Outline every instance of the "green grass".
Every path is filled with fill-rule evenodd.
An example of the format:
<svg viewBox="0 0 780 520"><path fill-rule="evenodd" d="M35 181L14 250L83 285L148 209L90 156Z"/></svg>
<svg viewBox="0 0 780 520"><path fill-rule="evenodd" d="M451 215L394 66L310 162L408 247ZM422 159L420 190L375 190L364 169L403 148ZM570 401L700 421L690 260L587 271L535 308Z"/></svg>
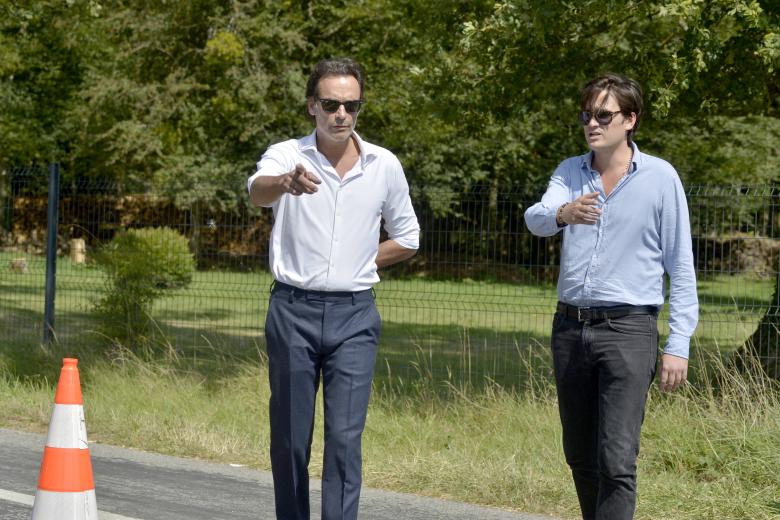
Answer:
<svg viewBox="0 0 780 520"><path fill-rule="evenodd" d="M365 485L576 519L577 502L561 450L559 425L553 387L542 376L522 394L487 383L479 389L434 378L422 372L413 384L376 386L364 438ZM720 386L702 384L670 396L651 391L640 454L638 519L672 518L679 519L778 519L780 456L776 446L780 433L780 394L761 380L729 373L716 359L710 364L723 380ZM172 454L269 469L266 364L261 351L240 360L216 350L200 353L211 360L217 376L204 375L203 368L161 345L140 355L119 349L110 354L78 351L90 440ZM55 346L53 353L32 344L3 349L0 362L0 426L44 432L48 423L56 377L63 352ZM310 470L317 476L322 468L322 419L319 405Z"/></svg>
<svg viewBox="0 0 780 520"><path fill-rule="evenodd" d="M364 442L365 485L571 518L577 515L577 501L563 457L548 351L550 320L555 300L554 287L480 282L455 282L410 279L382 281L376 291L385 326ZM270 279L265 273L197 272L192 286L158 302L154 309L155 327L145 347L134 352L118 346L107 349L90 306L104 283L99 272L62 261L58 266L57 341L50 351L39 346L43 297L43 262L29 255L30 273L0 272L0 323L8 338L0 349L0 426L44 432L50 416L55 383L63 355L79 358L90 439L171 454L244 464L268 470L267 375L261 334ZM719 276L699 282L702 313L692 352L692 384L683 392L670 396L651 390L639 463L639 519L780 519L780 449L780 406L777 392L759 380L730 374L721 361L747 339L766 308L772 283L740 276ZM312 474L321 471L322 424L318 415L312 458ZM19 255L0 254L0 266ZM713 386L714 374L722 381Z"/></svg>
<svg viewBox="0 0 780 520"><path fill-rule="evenodd" d="M508 389L524 390L529 362L539 370L544 370L556 289L551 284L528 285L472 281L436 281L414 278L382 281L376 288L377 302L384 321L376 375L381 383L399 378L405 381L415 378L422 368L437 378L456 376L477 386L489 379ZM262 331L271 277L264 272L197 271L190 286L156 302L152 312L156 327L150 331L153 340L167 342L180 356L197 358L202 350L217 349L242 357L263 343ZM771 282L743 276L718 275L699 282L701 316L695 339L700 349L728 355L749 337L765 310L772 289ZM55 330L58 342L66 347L89 345L98 348L106 341L92 306L103 290L105 279L100 271L72 264L65 257L58 261ZM37 341L42 335L44 261L40 256L0 253L0 266L7 265L11 258L27 257L31 272L23 274L0 270L0 324L12 340ZM659 322L662 339L668 334L665 310ZM211 373L209 356L201 356L204 373ZM694 364L691 375L695 378L699 367Z"/></svg>

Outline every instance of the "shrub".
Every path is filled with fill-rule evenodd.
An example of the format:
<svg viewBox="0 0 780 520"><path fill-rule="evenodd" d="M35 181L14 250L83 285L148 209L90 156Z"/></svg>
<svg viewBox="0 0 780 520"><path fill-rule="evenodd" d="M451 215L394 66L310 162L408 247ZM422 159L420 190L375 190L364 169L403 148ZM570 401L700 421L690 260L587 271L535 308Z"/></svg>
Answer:
<svg viewBox="0 0 780 520"><path fill-rule="evenodd" d="M150 313L153 302L171 290L186 287L191 281L195 266L194 258L189 249L187 239L175 230L164 228L133 229L117 234L112 241L101 248L94 256L94 263L107 274L106 294L96 304L97 310L103 315L105 332L115 340L122 340L130 346L136 345L148 328Z"/></svg>

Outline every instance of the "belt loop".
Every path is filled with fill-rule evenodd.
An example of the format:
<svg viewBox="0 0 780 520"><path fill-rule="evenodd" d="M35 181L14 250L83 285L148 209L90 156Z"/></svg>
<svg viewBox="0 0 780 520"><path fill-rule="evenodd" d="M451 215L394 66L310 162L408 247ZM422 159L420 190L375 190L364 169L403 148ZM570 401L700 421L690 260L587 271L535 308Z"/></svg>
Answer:
<svg viewBox="0 0 780 520"><path fill-rule="evenodd" d="M295 289L292 287L289 288L288 298L288 302L291 304L293 303L295 294Z"/></svg>
<svg viewBox="0 0 780 520"><path fill-rule="evenodd" d="M352 304L354 306L356 302L355 293L356 292L352 292L351 294Z"/></svg>

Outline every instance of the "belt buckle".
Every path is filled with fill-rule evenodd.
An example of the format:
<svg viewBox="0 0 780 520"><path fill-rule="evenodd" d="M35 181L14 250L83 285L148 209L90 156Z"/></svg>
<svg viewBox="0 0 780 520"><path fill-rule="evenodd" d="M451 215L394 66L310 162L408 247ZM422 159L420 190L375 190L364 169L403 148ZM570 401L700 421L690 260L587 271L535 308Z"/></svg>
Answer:
<svg viewBox="0 0 780 520"><path fill-rule="evenodd" d="M579 322L585 321L582 317L582 311L584 310L586 311L590 309L589 307L577 307L577 318Z"/></svg>

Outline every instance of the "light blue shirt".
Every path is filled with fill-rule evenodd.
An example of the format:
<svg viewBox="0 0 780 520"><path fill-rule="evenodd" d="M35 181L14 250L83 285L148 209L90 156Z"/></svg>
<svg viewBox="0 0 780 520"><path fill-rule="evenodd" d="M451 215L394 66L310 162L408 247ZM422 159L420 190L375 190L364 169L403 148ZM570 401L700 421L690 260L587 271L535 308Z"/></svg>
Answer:
<svg viewBox="0 0 780 520"><path fill-rule="evenodd" d="M664 160L643 153L632 143L634 154L628 173L606 198L599 173L591 167L592 153L566 159L555 169L542 200L526 210L525 221L530 231L537 236L552 236L562 230L564 234L558 285L558 297L560 301L577 306L643 305L663 306L665 290L664 272L668 273L670 282L669 315L670 334L664 349L665 353L688 358L690 339L698 322L698 304L688 208L683 186L674 168ZM600 192L599 201L602 213L595 225L578 224L559 227L555 221L558 207L590 192Z"/></svg>

